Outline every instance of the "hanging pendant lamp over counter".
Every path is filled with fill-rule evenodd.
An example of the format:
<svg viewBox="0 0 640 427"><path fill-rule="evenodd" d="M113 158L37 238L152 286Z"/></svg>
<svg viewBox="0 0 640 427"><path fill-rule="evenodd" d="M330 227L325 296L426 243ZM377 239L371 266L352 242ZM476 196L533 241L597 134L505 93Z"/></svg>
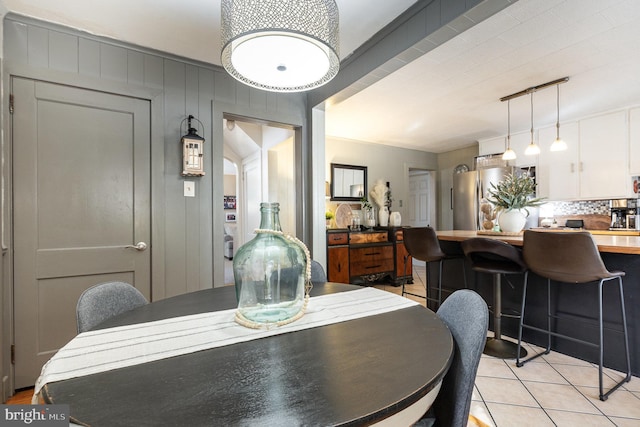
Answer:
<svg viewBox="0 0 640 427"><path fill-rule="evenodd" d="M561 139L560 134L560 117L559 94L559 85L556 85L557 93L557 110L556 133L556 138L553 142L549 150L553 152L558 151L563 151L568 149L567 145L565 141Z"/></svg>
<svg viewBox="0 0 640 427"><path fill-rule="evenodd" d="M564 77L552 81L528 88L504 97L500 98L501 102L507 101L509 114L508 119L507 149L503 154L503 160L511 160L516 158L516 153L511 149L510 142L510 117L509 100L525 95L530 95L531 109L531 140L524 153L526 155L538 155L540 152L540 147L535 143L534 136L534 121L533 98L533 93L539 90L556 85L557 91L557 120L556 124L557 134L556 140L552 145L550 151L559 151L567 148L566 143L560 139L559 132L560 125L559 122L559 90L558 86L569 81L569 77Z"/></svg>
<svg viewBox="0 0 640 427"><path fill-rule="evenodd" d="M540 154L540 150L539 146L535 143L534 136L534 125L533 121L534 117L533 100L533 91L530 92L531 110L531 139L529 144L525 150L525 155L536 155Z"/></svg>
<svg viewBox="0 0 640 427"><path fill-rule="evenodd" d="M510 128L510 100L508 100L508 132L506 141L507 143L507 147L505 152L503 153L502 158L504 160L514 160L516 159L516 155L515 151L511 148L510 139L511 141Z"/></svg>
<svg viewBox="0 0 640 427"><path fill-rule="evenodd" d="M221 61L225 69L236 79L250 86L269 91L280 92L297 92L309 90L327 84L339 71L339 18L336 0L222 0L221 6L222 28L222 44Z"/></svg>

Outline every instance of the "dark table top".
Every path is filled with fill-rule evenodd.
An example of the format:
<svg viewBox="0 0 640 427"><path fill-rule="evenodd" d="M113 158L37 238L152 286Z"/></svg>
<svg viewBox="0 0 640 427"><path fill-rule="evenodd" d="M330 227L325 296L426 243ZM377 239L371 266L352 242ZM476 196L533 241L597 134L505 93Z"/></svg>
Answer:
<svg viewBox="0 0 640 427"><path fill-rule="evenodd" d="M438 384L448 369L453 355L453 341L450 332L434 313L420 306L409 308L335 324L249 341L162 360L48 384L41 391L46 402L69 404L73 421L98 426L197 425L224 426L366 425L381 420L414 404ZM237 307L234 287L223 287L190 293L152 303L116 317L100 325L98 329ZM329 283L313 287L312 296L358 289L357 286Z"/></svg>

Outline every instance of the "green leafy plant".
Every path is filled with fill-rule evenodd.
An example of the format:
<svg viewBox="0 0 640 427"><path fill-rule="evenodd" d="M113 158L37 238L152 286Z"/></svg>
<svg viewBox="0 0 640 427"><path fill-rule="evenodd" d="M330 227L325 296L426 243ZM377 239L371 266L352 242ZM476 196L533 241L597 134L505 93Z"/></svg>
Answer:
<svg viewBox="0 0 640 427"><path fill-rule="evenodd" d="M360 201L360 202L362 205L362 209L368 211L370 211L373 207L366 197L363 197Z"/></svg>
<svg viewBox="0 0 640 427"><path fill-rule="evenodd" d="M506 210L523 209L529 214L527 207L534 207L539 206L545 203L544 198L531 197L535 194L535 187L536 185L531 177L527 175L517 176L513 174L509 174L501 181L496 184L491 183L488 193L487 201L496 207L497 210Z"/></svg>
<svg viewBox="0 0 640 427"><path fill-rule="evenodd" d="M326 211L325 214L325 218L326 220L330 220L334 218L335 217L334 213L330 211Z"/></svg>

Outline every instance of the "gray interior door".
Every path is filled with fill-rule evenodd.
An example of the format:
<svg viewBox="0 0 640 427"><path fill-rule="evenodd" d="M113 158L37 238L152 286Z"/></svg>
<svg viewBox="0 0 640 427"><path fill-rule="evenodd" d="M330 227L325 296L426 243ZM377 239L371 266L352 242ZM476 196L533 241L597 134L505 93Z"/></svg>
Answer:
<svg viewBox="0 0 640 427"><path fill-rule="evenodd" d="M15 388L33 385L43 365L56 351L76 334L75 309L78 297L84 289L104 281L119 280L130 282L150 299L150 251L127 247L143 241L150 246L150 101L15 77L11 79L15 108L12 118L13 175L15 372Z"/></svg>

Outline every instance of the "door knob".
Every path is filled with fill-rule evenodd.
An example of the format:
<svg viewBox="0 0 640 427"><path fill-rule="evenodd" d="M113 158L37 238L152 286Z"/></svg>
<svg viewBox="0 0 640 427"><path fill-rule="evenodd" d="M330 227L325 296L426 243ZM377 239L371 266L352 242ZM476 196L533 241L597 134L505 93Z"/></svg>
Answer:
<svg viewBox="0 0 640 427"><path fill-rule="evenodd" d="M134 245L128 245L124 247L127 248L132 248L137 250L138 251L143 251L147 249L147 245L146 243L141 241Z"/></svg>

